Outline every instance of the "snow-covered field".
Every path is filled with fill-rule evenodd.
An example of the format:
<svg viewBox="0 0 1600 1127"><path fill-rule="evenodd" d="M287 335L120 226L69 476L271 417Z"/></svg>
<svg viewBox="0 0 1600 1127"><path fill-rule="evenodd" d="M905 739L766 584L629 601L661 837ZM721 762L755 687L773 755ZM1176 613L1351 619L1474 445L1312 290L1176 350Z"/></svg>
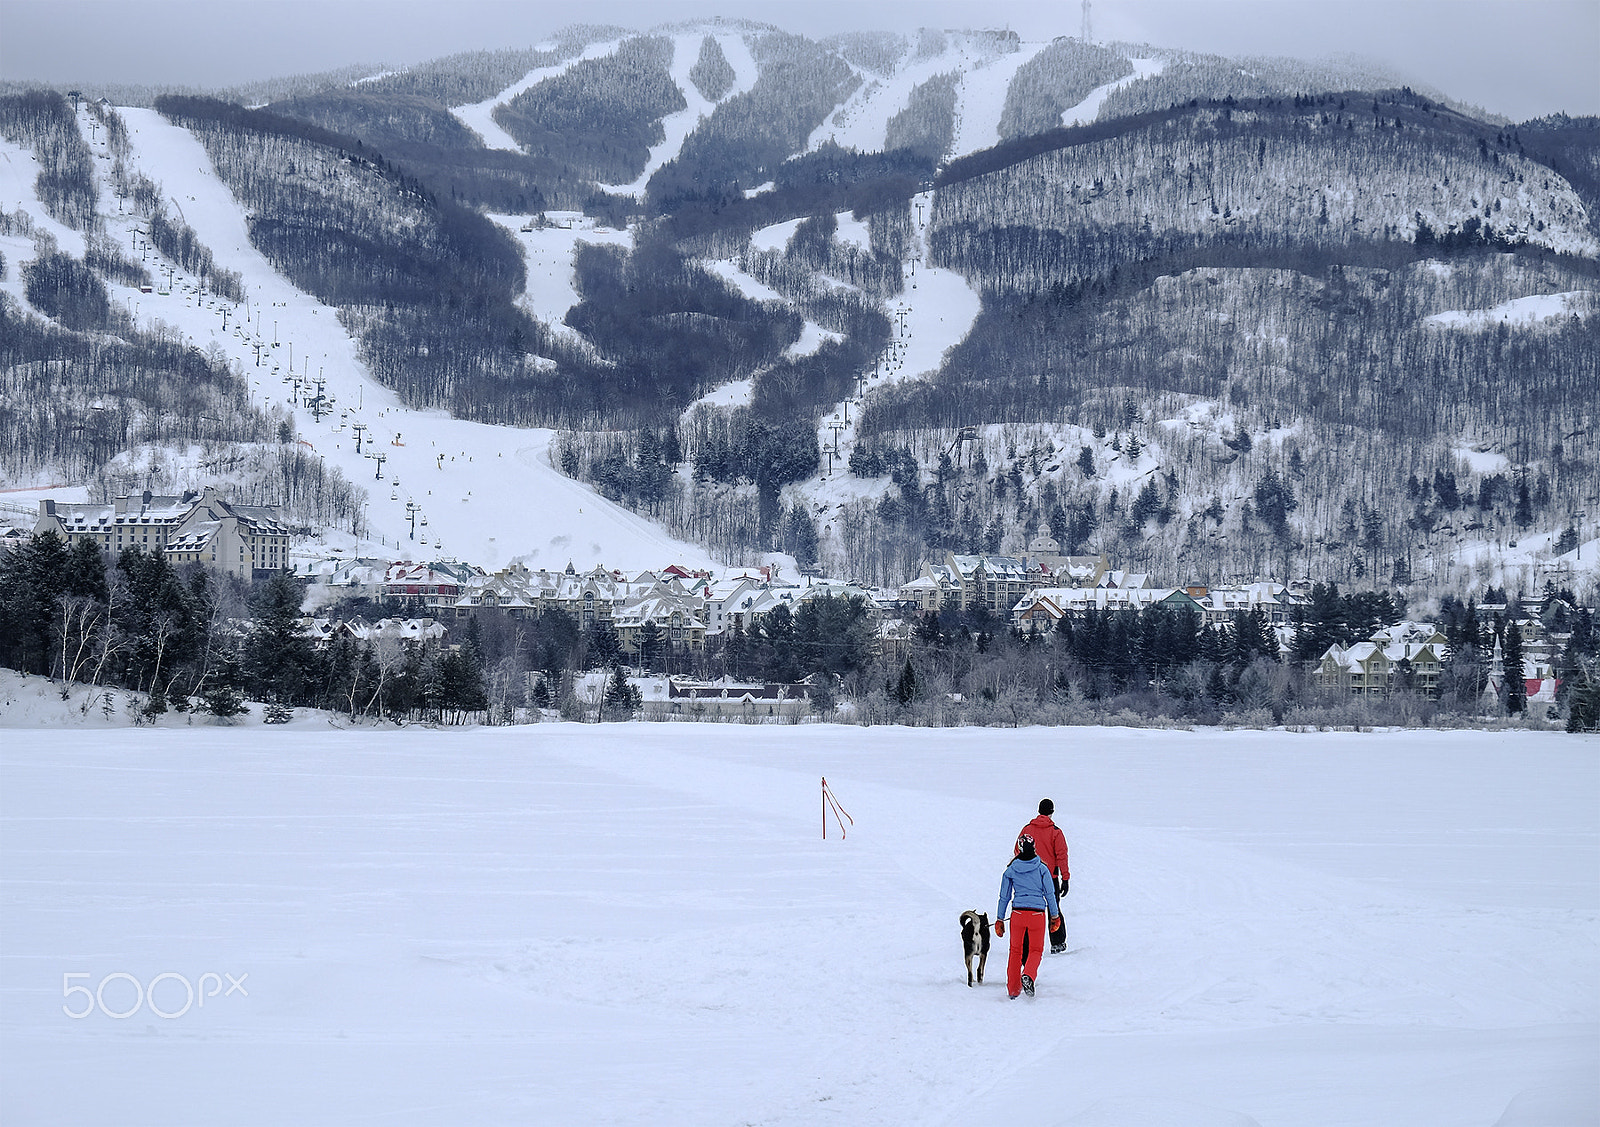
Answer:
<svg viewBox="0 0 1600 1127"><path fill-rule="evenodd" d="M289 726L101 731L11 727L0 742L0 838L5 902L0 1054L6 1124L933 1124L1017 1117L1046 1127L1570 1126L1600 1121L1595 1064L1600 1055L1600 740L1543 734L1196 732L548 724L518 729L355 731L310 716ZM1070 954L1045 959L1036 999L1006 1000L1002 942L981 988L966 988L956 918L968 906L991 911L1011 839L1044 794L1053 797L1071 845ZM821 837L819 778L825 775L855 825Z"/></svg>

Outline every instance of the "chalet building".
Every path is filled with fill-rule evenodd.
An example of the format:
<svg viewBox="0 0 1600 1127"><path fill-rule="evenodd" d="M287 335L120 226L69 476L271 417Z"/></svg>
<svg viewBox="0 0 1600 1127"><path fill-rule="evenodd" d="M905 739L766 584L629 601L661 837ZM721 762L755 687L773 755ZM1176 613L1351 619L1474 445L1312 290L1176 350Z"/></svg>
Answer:
<svg viewBox="0 0 1600 1127"><path fill-rule="evenodd" d="M198 492L190 491L178 496L156 495L147 490L137 497L120 496L110 504L59 503L50 499L41 500L34 533L53 531L70 545L85 539L93 540L113 559L129 546L148 552L160 550L173 565L198 563L213 571L248 579L264 577L291 565L288 557L290 527L277 506L248 506L226 501L214 486Z"/></svg>
<svg viewBox="0 0 1600 1127"><path fill-rule="evenodd" d="M1446 639L1436 628L1427 624L1401 623L1376 633L1369 639L1345 647L1335 644L1322 655L1317 670L1318 683L1324 687L1348 692L1355 696L1386 697L1396 691L1409 690L1432 699L1437 699Z"/></svg>
<svg viewBox="0 0 1600 1127"><path fill-rule="evenodd" d="M779 596L773 593L772 585L758 574L744 573L733 573L714 583L705 584L701 589L705 604L705 616L708 634L716 636L737 628L747 632L761 613L775 605ZM792 608L792 596L788 601Z"/></svg>
<svg viewBox="0 0 1600 1127"><path fill-rule="evenodd" d="M1050 630L1062 617L1080 618L1090 610L1102 613L1129 611L1138 612L1153 606L1192 610L1205 619L1205 608L1182 589L1148 587L1141 582L1137 586L1121 587L1103 586L1091 587L1039 588L1029 592L1019 600L1011 613L1012 622L1024 630ZM1140 582L1147 577L1136 577Z"/></svg>
<svg viewBox="0 0 1600 1127"><path fill-rule="evenodd" d="M457 568L438 563L432 564L403 562L390 565L385 574L382 587L382 599L386 602L415 602L423 606L435 608L453 608L460 596L464 580Z"/></svg>
<svg viewBox="0 0 1600 1127"><path fill-rule="evenodd" d="M647 698L643 704L643 712L672 716L747 718L786 717L809 712L809 683L744 683L731 681L703 682L677 677L668 679L665 699Z"/></svg>
<svg viewBox="0 0 1600 1127"><path fill-rule="evenodd" d="M802 585L778 584L749 573L735 574L701 588L704 598L708 635L715 636L737 629L747 633L756 628L763 617L780 606L786 607L791 614L798 614L804 603L817 598L858 598L862 600L869 630L875 634L883 621L883 601L875 591L853 582L825 579L809 580Z"/></svg>
<svg viewBox="0 0 1600 1127"><path fill-rule="evenodd" d="M1037 561L1048 574L1048 581L1039 585L1046 586L1066 586L1091 587L1099 585L1110 570L1110 559L1104 554L1093 556L1062 556L1052 560L1046 557L1036 557L1030 552L1030 559Z"/></svg>
<svg viewBox="0 0 1600 1127"><path fill-rule="evenodd" d="M704 586L708 576L678 568L641 572L633 577L602 567L579 573L569 564L565 571L532 570L517 564L490 575L480 573L464 578L451 605L456 617L466 617L480 611L499 613L511 618L536 618L554 609L569 614L585 630L602 621L613 622L630 653L628 640L650 620L669 638L675 638L694 649L702 649L707 631Z"/></svg>
<svg viewBox="0 0 1600 1127"><path fill-rule="evenodd" d="M1283 584L1269 581L1259 581L1240 585L1211 587L1197 585L1183 588L1202 609L1207 624L1216 625L1230 621L1235 615L1260 610L1269 624L1280 625L1290 621L1294 607L1308 601Z"/></svg>
<svg viewBox="0 0 1600 1127"><path fill-rule="evenodd" d="M958 576L950 569L943 565L924 562L921 575L898 588L901 602L911 604L919 613L938 612L946 605L959 606L962 599L962 587Z"/></svg>
<svg viewBox="0 0 1600 1127"><path fill-rule="evenodd" d="M702 601L665 582L658 582L649 593L616 607L612 617L624 654L639 656L644 649L647 631L653 627L656 639L655 657L670 652L704 652L707 627L700 616Z"/></svg>
<svg viewBox="0 0 1600 1127"><path fill-rule="evenodd" d="M447 627L433 618L385 618L372 622L358 616L348 620L339 621L322 618L304 618L299 620L300 633L314 641L318 648L325 648L342 636L365 642L438 642L448 634Z"/></svg>
<svg viewBox="0 0 1600 1127"><path fill-rule="evenodd" d="M1005 614L1043 575L1042 571L1031 574L1028 565L1019 558L994 555L968 555L949 552L942 563L924 562L921 576L900 588L901 597L914 602L920 611L936 611L950 605L964 613L982 604L995 614Z"/></svg>
<svg viewBox="0 0 1600 1127"><path fill-rule="evenodd" d="M949 552L941 562L924 561L920 575L897 589L899 603L918 612L939 611L949 606L964 612L981 604L997 615L1007 614L1029 590L1052 587L1091 587L1106 583L1121 585L1126 573L1112 572L1107 556L1064 556L1046 527L1030 543L1027 555L1023 558L992 555L965 555Z"/></svg>

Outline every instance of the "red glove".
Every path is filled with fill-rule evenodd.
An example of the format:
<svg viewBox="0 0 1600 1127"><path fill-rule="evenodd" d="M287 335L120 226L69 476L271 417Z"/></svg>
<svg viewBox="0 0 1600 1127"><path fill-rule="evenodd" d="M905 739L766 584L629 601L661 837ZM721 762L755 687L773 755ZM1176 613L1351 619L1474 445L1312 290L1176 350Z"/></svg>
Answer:
<svg viewBox="0 0 1600 1127"><path fill-rule="evenodd" d="M1005 933L1005 923L1003 918L997 918L994 925L994 930L997 937L1004 937Z"/></svg>
<svg viewBox="0 0 1600 1127"><path fill-rule="evenodd" d="M1057 930L1061 925L1061 917L1058 916L1051 919L1049 925L1051 930Z"/></svg>

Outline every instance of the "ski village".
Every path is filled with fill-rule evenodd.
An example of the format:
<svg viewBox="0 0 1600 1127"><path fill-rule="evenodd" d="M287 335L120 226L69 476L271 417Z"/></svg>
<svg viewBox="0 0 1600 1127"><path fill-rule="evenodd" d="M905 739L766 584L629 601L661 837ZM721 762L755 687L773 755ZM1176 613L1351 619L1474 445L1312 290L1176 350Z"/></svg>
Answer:
<svg viewBox="0 0 1600 1127"><path fill-rule="evenodd" d="M249 81L0 79L0 1123L10 1124L940 1124L1017 1113L1048 1127L1577 1127L1600 1120L1600 121L1585 104L1521 113L1356 54L1313 60L1108 38L1087 0L1056 18L1002 4L971 27L789 30L742 13L634 28L504 13L481 51ZM1529 20L1600 36L1583 5L1487 3L1512 56Z"/></svg>
<svg viewBox="0 0 1600 1127"><path fill-rule="evenodd" d="M882 723L926 695L912 653L961 638L981 657L1002 633L1025 654L1052 642L1105 670L1106 686L1129 676L1136 659L1109 656L1154 621L1164 629L1138 642L1155 672L1179 673L1193 660L1209 661L1209 680L1187 686L1215 706L1234 698L1221 674L1229 663L1284 662L1292 654L1306 664L1306 686L1320 701L1353 695L1358 708L1400 696L1418 713L1461 687L1444 673L1467 637L1483 665L1469 671L1477 697L1469 709L1488 716L1540 707L1554 720L1561 663L1580 653L1591 612L1548 592L1507 618L1508 605L1486 601L1453 624L1406 621L1390 598L1340 600L1336 588L1262 580L1225 586L1158 586L1150 576L1114 569L1105 555L1066 557L1045 529L1020 557L947 553L896 589L808 573L785 578L778 562L747 569L665 568L630 573L605 567L532 570L519 562L491 573L476 564L438 558L425 562L296 550L288 516L275 507L233 505L210 486L198 495L117 497L110 505L42 501L32 536L51 533L71 556L149 549L174 570L193 563L221 578L280 582L292 620L276 624L284 650L260 657L279 676L288 656L306 679L268 711L281 723L318 680L353 721L404 718L389 694L406 692L419 720L516 724L543 716L571 719L818 719L841 707L842 678L879 664L898 677L864 702ZM183 653L266 643L257 619L219 619L216 646L175 637L165 686L135 706L134 720L153 721L175 693L205 709L243 689L236 657L185 687L173 673ZM116 697L95 690L109 663L110 634L93 635L96 614L81 607L70 681L84 683L82 712ZM1011 684L978 688L985 723L1040 722ZM515 659L530 637L538 647L564 640L571 650L532 670ZM933 709L940 723L964 723L963 692L945 687ZM1282 712L1283 703L1264 682L1244 707ZM486 669L483 652L504 653L507 636L523 642Z"/></svg>

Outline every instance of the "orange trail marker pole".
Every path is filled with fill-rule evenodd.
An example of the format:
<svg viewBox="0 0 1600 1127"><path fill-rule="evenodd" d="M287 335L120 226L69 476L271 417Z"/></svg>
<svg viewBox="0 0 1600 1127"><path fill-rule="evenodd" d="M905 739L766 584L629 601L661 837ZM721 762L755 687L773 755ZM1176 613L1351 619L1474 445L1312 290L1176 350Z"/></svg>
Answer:
<svg viewBox="0 0 1600 1127"><path fill-rule="evenodd" d="M841 831L841 841L847 837L845 826L846 821L853 826L853 819L840 805L828 786L824 776L821 784L823 808L823 835L825 840L827 827L827 814L829 807L833 809Z"/></svg>

